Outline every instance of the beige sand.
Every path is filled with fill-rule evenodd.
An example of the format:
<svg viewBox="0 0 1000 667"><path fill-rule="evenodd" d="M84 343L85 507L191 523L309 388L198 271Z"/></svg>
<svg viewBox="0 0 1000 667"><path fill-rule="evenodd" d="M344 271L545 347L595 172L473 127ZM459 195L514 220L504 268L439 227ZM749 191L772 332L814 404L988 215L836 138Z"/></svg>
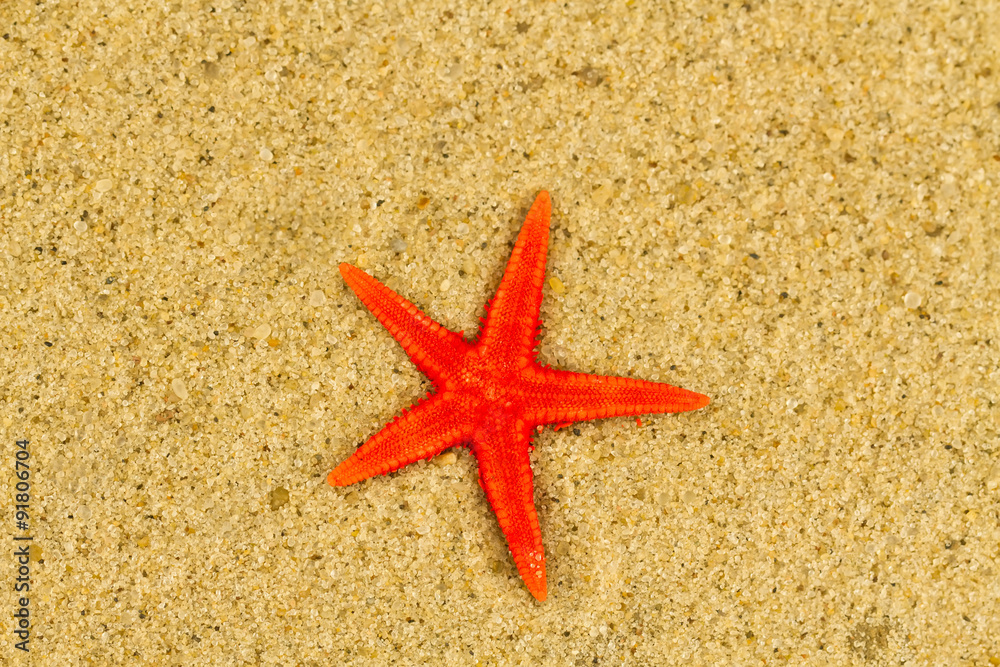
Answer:
<svg viewBox="0 0 1000 667"><path fill-rule="evenodd" d="M2 3L0 52L0 432L11 471L15 439L30 438L32 457L32 665L547 665L1000 664L998 365L1000 125L1000 3L847 3L819 10L787 3L490 3L178 2L143 11L86 1ZM496 285L527 206L542 187L551 191L555 208L540 358L563 368L663 380L712 395L709 408L689 414L587 423L536 438L536 495L548 557L549 600L532 601L514 568L465 450L339 491L325 485L325 474L367 436L429 388L398 346L342 283L335 266L348 260L370 271L451 328L471 331ZM4 562L1 664L28 664L11 635L13 557ZM13 549L14 477L3 475L4 550Z"/></svg>

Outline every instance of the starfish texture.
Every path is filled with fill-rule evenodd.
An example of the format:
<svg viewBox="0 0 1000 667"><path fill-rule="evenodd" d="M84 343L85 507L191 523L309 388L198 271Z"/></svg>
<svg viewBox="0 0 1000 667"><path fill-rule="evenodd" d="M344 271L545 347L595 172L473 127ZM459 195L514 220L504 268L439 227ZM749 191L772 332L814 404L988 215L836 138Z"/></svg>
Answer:
<svg viewBox="0 0 1000 667"><path fill-rule="evenodd" d="M545 559L539 522L534 503L532 473L529 458L532 434L542 425L567 426L573 422L618 416L689 411L708 405L709 397L663 383L619 377L591 375L552 369L536 362L536 345L548 242L551 205L547 191L539 193L520 231L497 292L489 304L478 340L471 342L427 317L414 305L362 271L344 262L339 268L345 281L436 387L436 392L387 424L328 475L329 485L344 486L392 471L456 445L468 446L479 462L479 480L508 543L514 562L530 593L540 601L547 597Z"/></svg>

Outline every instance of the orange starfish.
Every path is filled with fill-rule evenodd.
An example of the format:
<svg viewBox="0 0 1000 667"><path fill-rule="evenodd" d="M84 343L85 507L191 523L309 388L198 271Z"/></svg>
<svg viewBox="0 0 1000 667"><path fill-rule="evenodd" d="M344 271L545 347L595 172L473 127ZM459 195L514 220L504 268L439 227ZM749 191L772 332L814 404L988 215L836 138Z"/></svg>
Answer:
<svg viewBox="0 0 1000 667"><path fill-rule="evenodd" d="M688 411L708 405L709 397L666 384L627 378L591 375L552 369L536 362L536 344L548 241L551 204L548 192L540 192L525 219L495 297L489 302L478 341L470 342L427 317L417 307L362 271L344 262L339 268L345 281L404 349L410 358L433 383L438 391L386 425L329 474L328 484L342 487L434 456L453 445L468 445L478 461L480 481L505 536L517 568L531 594L541 602L547 595L544 550L533 498L532 472L529 459L532 435L540 425L568 426L572 422L617 416Z"/></svg>

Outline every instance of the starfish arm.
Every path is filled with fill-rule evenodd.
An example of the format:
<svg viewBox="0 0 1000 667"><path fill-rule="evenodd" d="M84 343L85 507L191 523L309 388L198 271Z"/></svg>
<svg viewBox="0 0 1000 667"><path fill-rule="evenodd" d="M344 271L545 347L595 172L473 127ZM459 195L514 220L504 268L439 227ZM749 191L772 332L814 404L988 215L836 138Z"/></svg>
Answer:
<svg viewBox="0 0 1000 667"><path fill-rule="evenodd" d="M339 268L345 281L365 305L401 345L415 365L436 384L444 380L450 371L454 371L471 345L463 339L461 334L448 330L420 311L415 305L360 269L342 262Z"/></svg>
<svg viewBox="0 0 1000 667"><path fill-rule="evenodd" d="M489 306L481 336L480 343L490 350L501 365L528 361L533 358L534 338L541 302L547 252L551 206L549 194L543 190L538 195L527 215L507 264L502 280Z"/></svg>
<svg viewBox="0 0 1000 667"><path fill-rule="evenodd" d="M704 395L668 384L621 377L593 375L536 367L525 372L524 391L529 398L528 404L538 406L528 412L525 418L537 424L565 424L571 422L618 416L634 416L643 414L683 412L698 409L707 405L710 399Z"/></svg>
<svg viewBox="0 0 1000 667"><path fill-rule="evenodd" d="M515 428L492 434L486 442L474 441L473 449L478 461L480 482L507 542L516 566L530 593L540 601L545 601L547 594L544 551L542 543L540 526L534 503L533 476L529 460L530 440L530 429L520 422Z"/></svg>
<svg viewBox="0 0 1000 667"><path fill-rule="evenodd" d="M391 472L411 463L434 456L447 448L469 440L472 432L470 424L457 418L455 401L447 395L438 394L419 404L387 424L330 473L326 481L332 486L346 486L371 477Z"/></svg>

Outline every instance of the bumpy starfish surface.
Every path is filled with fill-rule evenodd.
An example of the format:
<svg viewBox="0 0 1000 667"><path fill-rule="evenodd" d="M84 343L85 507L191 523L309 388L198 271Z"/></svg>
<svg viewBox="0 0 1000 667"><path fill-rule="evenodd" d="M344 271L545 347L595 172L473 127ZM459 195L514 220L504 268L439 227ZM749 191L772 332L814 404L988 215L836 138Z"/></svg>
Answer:
<svg viewBox="0 0 1000 667"><path fill-rule="evenodd" d="M539 425L567 426L572 422L618 416L689 411L708 405L709 397L666 384L627 378L584 374L548 368L536 362L536 340L546 260L551 206L548 192L539 193L525 220L495 296L489 304L478 341L470 342L427 317L418 308L361 270L345 263L339 267L344 280L405 350L409 357L433 383L438 391L386 425L329 474L328 484L341 487L392 471L456 445L468 445L478 461L480 483L504 533L517 568L531 594L541 602L547 595L544 551L538 517L534 506L532 474L529 458L532 436Z"/></svg>

